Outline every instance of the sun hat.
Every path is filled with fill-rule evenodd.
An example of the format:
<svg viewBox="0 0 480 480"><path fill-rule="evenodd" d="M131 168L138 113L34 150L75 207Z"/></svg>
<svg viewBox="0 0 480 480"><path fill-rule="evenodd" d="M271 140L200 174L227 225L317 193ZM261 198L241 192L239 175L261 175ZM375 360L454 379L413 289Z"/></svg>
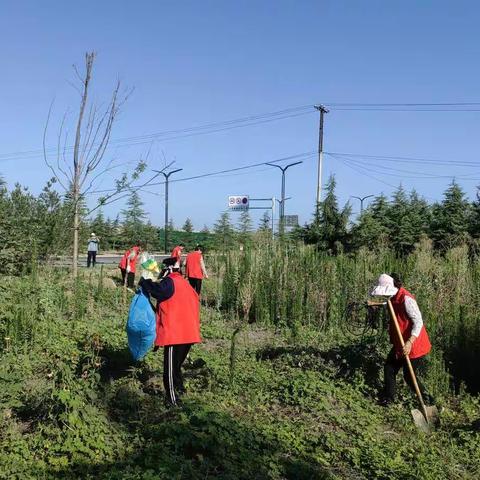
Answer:
<svg viewBox="0 0 480 480"><path fill-rule="evenodd" d="M390 275L383 273L378 279L377 284L374 288L371 293L372 296L387 296L389 297L394 295L398 292L398 288L394 287L394 279Z"/></svg>

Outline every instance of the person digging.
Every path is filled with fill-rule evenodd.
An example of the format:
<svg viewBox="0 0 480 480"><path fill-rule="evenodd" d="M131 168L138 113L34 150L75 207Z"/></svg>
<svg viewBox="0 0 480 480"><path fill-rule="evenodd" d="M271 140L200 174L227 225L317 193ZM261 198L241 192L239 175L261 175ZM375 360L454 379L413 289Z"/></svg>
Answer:
<svg viewBox="0 0 480 480"><path fill-rule="evenodd" d="M394 312L390 311L389 332L390 340L393 346L386 359L384 366L384 387L379 404L387 406L395 401L396 387L396 377L400 369L402 369L404 378L411 390L415 392L415 385L408 367L406 356L408 356L422 396L427 404L434 404L433 399L428 393L423 385L418 379L418 372L422 370L426 360L426 355L431 351L431 344L417 303L414 296L404 288L402 282L397 274L392 273L391 275L384 274L380 275L377 284L371 293L372 296L388 297ZM395 315L404 343L403 347L392 316ZM368 301L369 306L383 305L384 302Z"/></svg>
<svg viewBox="0 0 480 480"><path fill-rule="evenodd" d="M181 404L180 398L185 392L182 373L182 366L193 344L200 343L200 311L198 295L188 282L180 273L180 265L175 258L168 258L163 261L163 268L160 281L156 282L142 278L139 283L145 294L151 296L157 300L156 315L157 321L155 345L155 351L160 347L164 347L163 376L163 382L165 390L165 397L167 406L176 406Z"/></svg>

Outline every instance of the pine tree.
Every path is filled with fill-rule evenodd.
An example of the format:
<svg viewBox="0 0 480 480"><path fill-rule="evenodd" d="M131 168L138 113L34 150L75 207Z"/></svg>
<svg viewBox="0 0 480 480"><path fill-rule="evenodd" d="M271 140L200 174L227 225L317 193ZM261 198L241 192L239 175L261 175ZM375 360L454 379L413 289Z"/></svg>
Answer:
<svg viewBox="0 0 480 480"><path fill-rule="evenodd" d="M233 227L231 223L230 216L228 212L223 212L218 221L214 225L215 243L220 247L226 250L232 246L234 241L234 231Z"/></svg>
<svg viewBox="0 0 480 480"><path fill-rule="evenodd" d="M348 226L351 213L351 207L348 202L341 211L339 208L335 192L336 184L335 176L331 175L327 183L325 199L319 205L314 217L313 223L304 229L304 238L307 243L317 244L320 249L335 252L341 251L347 244L349 240L348 233Z"/></svg>
<svg viewBox="0 0 480 480"><path fill-rule="evenodd" d="M431 235L436 247L442 250L447 249L464 242L468 239L468 233L471 216L472 206L465 197L465 194L459 185L453 180L449 187L444 193L444 198L441 204L434 204L432 212L432 221L430 229Z"/></svg>
<svg viewBox="0 0 480 480"><path fill-rule="evenodd" d="M471 213L469 229L470 234L473 238L480 239L480 186L477 187L476 200L472 204L472 209Z"/></svg>
<svg viewBox="0 0 480 480"><path fill-rule="evenodd" d="M270 215L268 211L265 211L261 218L260 219L258 229L260 231L271 231L271 220Z"/></svg>
<svg viewBox="0 0 480 480"><path fill-rule="evenodd" d="M208 234L210 233L210 231L207 225L204 225L204 226L201 231L201 233Z"/></svg>
<svg viewBox="0 0 480 480"><path fill-rule="evenodd" d="M253 223L248 210L245 210L241 212L237 226L238 237L241 243L246 246L251 243L251 239L252 227Z"/></svg>
<svg viewBox="0 0 480 480"><path fill-rule="evenodd" d="M182 228L183 231L189 234L191 234L192 233L194 229L193 224L190 218L187 218Z"/></svg>
<svg viewBox="0 0 480 480"><path fill-rule="evenodd" d="M144 204L136 191L133 191L130 195L126 205L126 208L121 211L123 218L123 239L126 244L130 246L139 242L143 235L144 221L146 218L146 213L143 208Z"/></svg>

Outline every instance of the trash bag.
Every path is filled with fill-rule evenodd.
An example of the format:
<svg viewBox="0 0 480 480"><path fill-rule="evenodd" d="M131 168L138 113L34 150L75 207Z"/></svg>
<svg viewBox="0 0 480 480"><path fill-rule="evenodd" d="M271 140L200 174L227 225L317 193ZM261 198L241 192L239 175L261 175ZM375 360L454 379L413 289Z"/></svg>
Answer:
<svg viewBox="0 0 480 480"><path fill-rule="evenodd" d="M149 300L140 287L131 301L126 328L128 340L128 345L131 353L135 361L141 360L151 348L156 336L156 317Z"/></svg>

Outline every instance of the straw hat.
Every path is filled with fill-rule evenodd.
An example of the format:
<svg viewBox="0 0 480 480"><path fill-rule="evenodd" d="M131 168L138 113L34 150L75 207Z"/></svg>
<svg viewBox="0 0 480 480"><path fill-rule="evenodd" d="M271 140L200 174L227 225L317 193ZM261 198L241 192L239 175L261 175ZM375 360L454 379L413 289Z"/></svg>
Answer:
<svg viewBox="0 0 480 480"><path fill-rule="evenodd" d="M390 297L394 295L398 292L398 288L394 287L394 279L390 275L384 273L384 274L380 275L379 280L378 278L377 284L374 288L371 293L372 296L386 296Z"/></svg>

